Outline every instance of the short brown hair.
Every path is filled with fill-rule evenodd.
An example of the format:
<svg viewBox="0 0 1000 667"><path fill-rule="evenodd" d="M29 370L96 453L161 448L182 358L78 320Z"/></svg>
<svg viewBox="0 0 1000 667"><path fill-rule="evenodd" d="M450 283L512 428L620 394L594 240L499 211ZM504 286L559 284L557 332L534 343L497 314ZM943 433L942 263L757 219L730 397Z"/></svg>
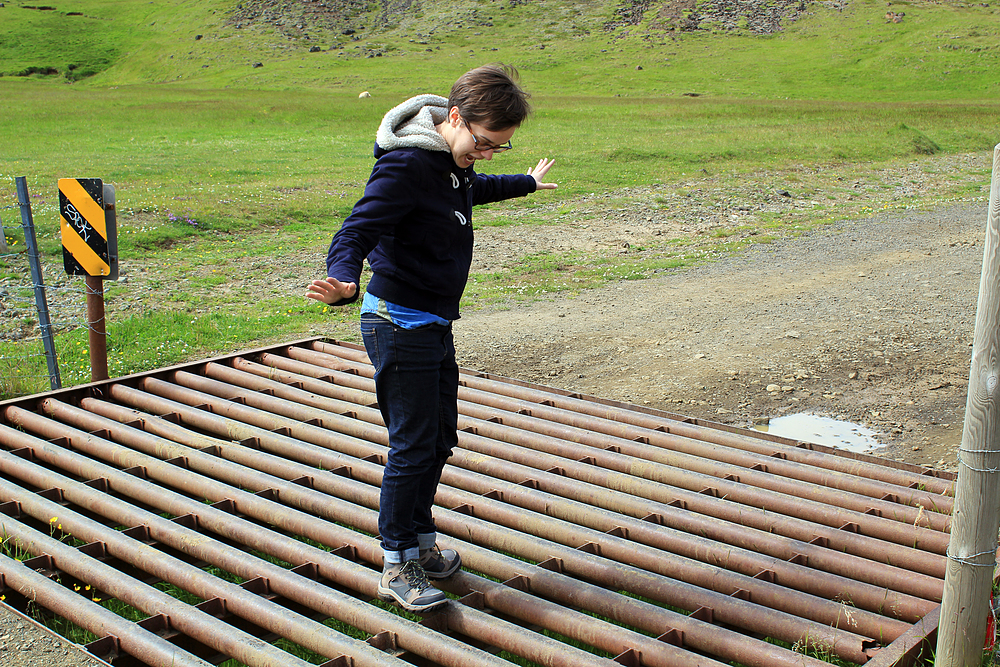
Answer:
<svg viewBox="0 0 1000 667"><path fill-rule="evenodd" d="M512 67L500 64L492 64L479 67L467 72L458 79L452 87L449 98L449 108L458 107L459 111L467 122L482 124L487 130L496 131L519 126L530 113L529 96L518 84L518 72Z"/></svg>

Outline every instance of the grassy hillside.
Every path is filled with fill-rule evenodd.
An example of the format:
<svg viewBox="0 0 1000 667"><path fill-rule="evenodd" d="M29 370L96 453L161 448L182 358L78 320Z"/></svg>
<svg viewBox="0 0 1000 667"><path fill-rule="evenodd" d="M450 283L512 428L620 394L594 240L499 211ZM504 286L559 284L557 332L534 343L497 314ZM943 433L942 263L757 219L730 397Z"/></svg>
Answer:
<svg viewBox="0 0 1000 667"><path fill-rule="evenodd" d="M954 99L991 100L1000 96L1000 8L988 3L942 2L801 2L756 2L757 11L741 14L728 7L735 3L666 0L638 3L627 0L618 5L590 0L563 2L552 0L475 0L458 4L444 0L357 2L179 0L145 3L104 0L66 0L50 9L29 9L9 1L0 11L0 72L6 77L35 71L34 77L65 81L93 77L88 86L178 82L197 87L272 87L374 88L395 93L447 85L456 73L489 59L520 64L535 91L554 94L657 96L697 92L708 95L765 98L907 101ZM903 16L898 24L886 17L888 11Z"/></svg>
<svg viewBox="0 0 1000 667"><path fill-rule="evenodd" d="M7 1L0 10L0 216L17 243L14 176L27 175L42 249L53 272L61 268L56 179L69 176L100 177L117 186L120 248L132 282L109 285L112 327L114 375L311 331L331 332L331 319L304 302L290 256L321 269L325 246L363 187L370 169L374 129L386 109L416 92L445 92L455 77L472 66L499 60L518 66L537 110L515 137L516 150L480 167L483 171L521 171L544 156L556 157L559 191L480 211L476 225L561 225L610 219L623 211L648 210L672 230L631 256L593 253L538 257L530 247L498 272L473 276L466 307L494 301L513 280L525 296L553 289L571 289L696 261L754 242L881 210L981 199L990 176L981 159L1000 139L1000 7L993 3L851 1L809 2L656 1L428 0L227 0L59 0L49 9ZM86 378L85 332L72 322L59 347L69 369L67 384ZM261 301L240 287L263 270L293 282ZM37 377L38 359L7 354L13 344L0 342L0 358ZM0 321L0 335L31 323L30 307ZM0 280L18 283L24 264L0 257ZM780 211L766 202L776 190L792 190ZM41 390L45 382L28 379L9 393ZM697 207L697 225L681 224ZM343 332L355 330L347 312ZM0 366L0 386L11 375Z"/></svg>

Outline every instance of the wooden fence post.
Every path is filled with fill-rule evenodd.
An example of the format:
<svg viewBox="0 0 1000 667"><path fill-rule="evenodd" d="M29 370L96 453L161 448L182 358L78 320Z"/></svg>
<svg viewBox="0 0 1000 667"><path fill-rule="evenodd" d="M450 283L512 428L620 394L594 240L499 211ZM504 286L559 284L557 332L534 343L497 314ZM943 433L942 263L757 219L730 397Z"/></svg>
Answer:
<svg viewBox="0 0 1000 667"><path fill-rule="evenodd" d="M1000 144L994 148L992 176L983 263L977 312L964 428L959 453L959 469L934 667L977 667L981 664L988 617L989 601L997 550L1000 519Z"/></svg>

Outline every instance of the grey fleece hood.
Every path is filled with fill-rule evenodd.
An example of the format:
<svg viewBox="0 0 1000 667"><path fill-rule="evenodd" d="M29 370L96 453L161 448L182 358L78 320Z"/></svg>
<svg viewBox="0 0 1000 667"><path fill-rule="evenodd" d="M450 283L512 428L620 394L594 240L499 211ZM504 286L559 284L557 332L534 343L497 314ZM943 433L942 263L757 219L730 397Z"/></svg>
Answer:
<svg viewBox="0 0 1000 667"><path fill-rule="evenodd" d="M376 142L379 147L386 151L404 147L414 147L434 151L450 152L450 148L442 136L436 130L434 126L447 120L448 108L448 100L441 96L430 94L422 94L409 99L390 110L384 117L377 131Z"/></svg>

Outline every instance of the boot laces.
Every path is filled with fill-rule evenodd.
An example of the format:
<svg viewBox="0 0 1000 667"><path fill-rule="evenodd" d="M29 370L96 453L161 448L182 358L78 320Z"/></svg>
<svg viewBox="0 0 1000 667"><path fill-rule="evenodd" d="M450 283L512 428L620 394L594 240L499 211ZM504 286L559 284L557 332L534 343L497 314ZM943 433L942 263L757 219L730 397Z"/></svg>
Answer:
<svg viewBox="0 0 1000 667"><path fill-rule="evenodd" d="M429 581L423 568L415 561L408 561L401 569L400 573L410 588L419 590L423 590L430 587Z"/></svg>

